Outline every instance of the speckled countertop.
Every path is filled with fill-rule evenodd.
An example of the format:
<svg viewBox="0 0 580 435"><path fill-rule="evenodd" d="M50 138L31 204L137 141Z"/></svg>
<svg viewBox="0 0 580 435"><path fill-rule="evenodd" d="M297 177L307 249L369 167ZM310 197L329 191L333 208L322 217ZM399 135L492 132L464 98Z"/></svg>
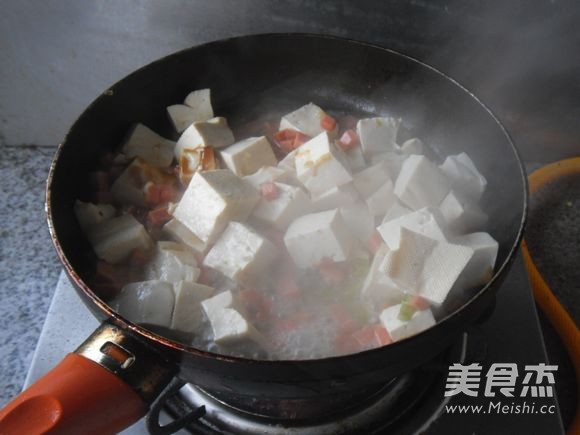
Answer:
<svg viewBox="0 0 580 435"><path fill-rule="evenodd" d="M56 147L6 147L2 146L0 157L0 407L19 392L23 384L61 268L50 240L44 214L44 188L49 166Z"/></svg>

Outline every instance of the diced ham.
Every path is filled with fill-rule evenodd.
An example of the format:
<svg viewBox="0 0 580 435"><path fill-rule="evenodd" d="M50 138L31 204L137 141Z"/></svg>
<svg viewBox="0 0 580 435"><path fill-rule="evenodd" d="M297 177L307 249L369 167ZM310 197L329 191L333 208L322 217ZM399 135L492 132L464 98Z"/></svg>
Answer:
<svg viewBox="0 0 580 435"><path fill-rule="evenodd" d="M284 129L274 134L274 139L279 148L284 152L289 153L311 139L307 135L292 129Z"/></svg>
<svg viewBox="0 0 580 435"><path fill-rule="evenodd" d="M166 206L162 206L148 212L147 217L147 221L149 225L153 228L160 228L171 219L171 215L170 215Z"/></svg>
<svg viewBox="0 0 580 435"><path fill-rule="evenodd" d="M326 115L322 117L321 122L321 127L325 130L330 132L335 130L334 129L336 128L337 124L336 120L332 117L328 115Z"/></svg>
<svg viewBox="0 0 580 435"><path fill-rule="evenodd" d="M349 151L359 145L359 139L357 134L355 130L351 129L346 130L338 141L338 145L345 151Z"/></svg>
<svg viewBox="0 0 580 435"><path fill-rule="evenodd" d="M268 201L272 201L278 198L279 194L279 190L276 184L272 182L266 182L261 185L260 188L261 193L262 197Z"/></svg>

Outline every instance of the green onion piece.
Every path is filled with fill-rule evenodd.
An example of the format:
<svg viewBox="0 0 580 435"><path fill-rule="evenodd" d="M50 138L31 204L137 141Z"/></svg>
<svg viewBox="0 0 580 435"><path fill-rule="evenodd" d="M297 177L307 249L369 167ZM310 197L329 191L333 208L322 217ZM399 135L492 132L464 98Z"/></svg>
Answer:
<svg viewBox="0 0 580 435"><path fill-rule="evenodd" d="M416 311L416 308L412 305L406 301L402 303L398 317L398 319L404 322L406 322L410 321Z"/></svg>

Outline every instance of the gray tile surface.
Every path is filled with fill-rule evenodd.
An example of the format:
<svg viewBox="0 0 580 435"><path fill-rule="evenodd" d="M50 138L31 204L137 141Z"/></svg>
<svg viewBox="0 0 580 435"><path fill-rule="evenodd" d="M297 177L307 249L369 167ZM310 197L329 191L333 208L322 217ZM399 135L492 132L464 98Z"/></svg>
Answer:
<svg viewBox="0 0 580 435"><path fill-rule="evenodd" d="M44 212L44 189L46 177L55 147L40 148L32 147L0 147L0 407L21 390L60 271L60 266L49 237Z"/></svg>

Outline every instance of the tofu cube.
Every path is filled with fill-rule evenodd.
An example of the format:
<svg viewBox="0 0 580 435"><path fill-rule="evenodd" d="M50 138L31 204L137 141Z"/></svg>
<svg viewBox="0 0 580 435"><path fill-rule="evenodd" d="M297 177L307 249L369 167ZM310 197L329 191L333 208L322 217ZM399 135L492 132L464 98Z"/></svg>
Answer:
<svg viewBox="0 0 580 435"><path fill-rule="evenodd" d="M477 232L462 236L454 240L454 243L468 247L475 252L456 282L455 286L462 289L470 289L479 286L485 285L492 277L498 251L498 243L489 233Z"/></svg>
<svg viewBox="0 0 580 435"><path fill-rule="evenodd" d="M375 229L375 223L374 218L370 213L367 204L361 201L340 206L340 213L347 227L354 236L362 243L366 246L368 241Z"/></svg>
<svg viewBox="0 0 580 435"><path fill-rule="evenodd" d="M253 186L256 190L260 190L262 184L266 183L275 182L285 183L287 180L287 174L284 170L274 166L264 166L256 171L255 173L243 177L244 180Z"/></svg>
<svg viewBox="0 0 580 435"><path fill-rule="evenodd" d="M285 115L281 118L279 130L289 129L298 131L311 137L313 137L325 131L321 125L322 120L326 114L320 107L312 103L310 103L292 112Z"/></svg>
<svg viewBox="0 0 580 435"><path fill-rule="evenodd" d="M126 157L130 159L136 157L140 157L148 163L154 166L161 167L167 167L173 162L173 155L176 143L167 139L162 137L146 126L142 124L136 124L132 129L122 147L122 151Z"/></svg>
<svg viewBox="0 0 580 435"><path fill-rule="evenodd" d="M298 267L303 268L313 267L325 258L335 262L346 261L350 255L354 239L350 233L338 209L305 215L300 217L291 223L284 236L284 242L293 260Z"/></svg>
<svg viewBox="0 0 580 435"><path fill-rule="evenodd" d="M166 172L149 164L141 158L138 157L133 160L117 178L113 183L111 187L111 192L116 202L123 204L129 204L143 207L147 205L145 198L144 188L147 183L164 184L170 184L174 182L174 178Z"/></svg>
<svg viewBox="0 0 580 435"><path fill-rule="evenodd" d="M236 310L229 308L225 308L220 311L213 313L209 318L213 333L213 338L215 343L221 345L228 345L249 340L258 344L262 347L267 349L269 347L266 338L261 334Z"/></svg>
<svg viewBox="0 0 580 435"><path fill-rule="evenodd" d="M395 305L401 302L405 296L405 294L395 281L392 279L382 270L381 265L389 250L385 243L376 252L367 275L363 284L361 291L361 296L374 307L379 306L381 307Z"/></svg>
<svg viewBox="0 0 580 435"><path fill-rule="evenodd" d="M388 181L392 181L386 166L383 162L379 162L353 175L353 184L363 198L367 198L375 192Z"/></svg>
<svg viewBox="0 0 580 435"><path fill-rule="evenodd" d="M192 124L182 133L175 147L175 157L179 160L182 149L194 149L200 147L205 147L222 148L233 144L235 141L233 134L229 127L226 119L222 117L217 117L204 121L199 121Z"/></svg>
<svg viewBox="0 0 580 435"><path fill-rule="evenodd" d="M481 174L467 154L464 152L456 155L448 156L444 162L440 167L441 171L448 177L454 190L461 193L470 198L475 202L479 201L487 186L487 179Z"/></svg>
<svg viewBox="0 0 580 435"><path fill-rule="evenodd" d="M483 227L487 221L488 217L477 204L471 201L465 197L451 190L442 202L440 206L441 213L446 222L446 225L450 231L459 234L465 233L479 229Z"/></svg>
<svg viewBox="0 0 580 435"><path fill-rule="evenodd" d="M259 137L251 137L236 143L221 151L220 154L224 163L230 169L238 176L243 176L252 174L264 166L277 165L277 160L269 143L265 136Z"/></svg>
<svg viewBox="0 0 580 435"><path fill-rule="evenodd" d="M196 90L189 93L184 100L184 104L196 110L201 121L210 119L214 117L213 108L211 104L211 91L208 87L204 89Z"/></svg>
<svg viewBox="0 0 580 435"><path fill-rule="evenodd" d="M372 216L379 216L384 215L397 199L394 194L394 190L392 181L389 178L383 185L366 199L366 201L369 211Z"/></svg>
<svg viewBox="0 0 580 435"><path fill-rule="evenodd" d="M149 250L153 243L145 227L130 214L126 214L121 216L108 219L91 228L87 234L88 238L92 245L97 257L109 263L114 264L124 261L134 249L138 249Z"/></svg>
<svg viewBox="0 0 580 435"><path fill-rule="evenodd" d="M445 222L439 211L433 208L424 208L420 210L405 214L397 218L389 220L383 223L376 228L391 250L395 250L399 249L401 236L401 226L412 231L433 239L445 241L447 239L444 228Z"/></svg>
<svg viewBox="0 0 580 435"><path fill-rule="evenodd" d="M250 214L260 198L258 192L249 184L228 170L215 170L195 174L189 184L173 214L174 218L179 221L204 243L212 243L231 220L245 221Z"/></svg>
<svg viewBox="0 0 580 435"><path fill-rule="evenodd" d="M360 171L366 168L366 162L362 150L361 146L357 146L345 152L344 153L347 161L352 171Z"/></svg>
<svg viewBox="0 0 580 435"><path fill-rule="evenodd" d="M230 308L235 309L239 311L241 307L238 300L233 293L229 290L219 293L202 301L201 304L204 311L208 319L225 308Z"/></svg>
<svg viewBox="0 0 580 435"><path fill-rule="evenodd" d="M393 341L398 341L417 334L435 325L436 322L430 309L416 311L408 322L402 321L398 318L401 307L401 305L397 305L386 308L380 315L381 322L391 337Z"/></svg>
<svg viewBox="0 0 580 435"><path fill-rule="evenodd" d="M414 210L417 210L428 206L437 207L449 192L451 189L450 183L446 176L441 172L439 168L429 161L426 157L417 155L410 155L404 162L396 181L394 191L397 196L405 205Z"/></svg>
<svg viewBox="0 0 580 435"><path fill-rule="evenodd" d="M201 254L205 253L208 245L205 243L194 234L184 225L179 220L172 218L163 227L163 232L178 241L188 246L195 252Z"/></svg>
<svg viewBox="0 0 580 435"><path fill-rule="evenodd" d="M152 257L145 267L145 275L147 280L159 280L174 283L182 281L196 281L200 274L200 270L197 266L197 263L193 254L185 245L173 242L161 241L158 242L154 253Z"/></svg>
<svg viewBox="0 0 580 435"><path fill-rule="evenodd" d="M400 146L400 150L403 154L410 155L414 154L419 155L423 154L423 144L421 140L417 138L413 138L406 141Z"/></svg>
<svg viewBox="0 0 580 435"><path fill-rule="evenodd" d="M340 186L336 186L320 194L316 195L313 194L311 198L312 206L313 210L320 211L337 208L343 205L352 204L356 202L360 199L357 191L351 182Z"/></svg>
<svg viewBox="0 0 580 435"><path fill-rule="evenodd" d="M275 183L278 190L278 197L272 200L261 198L258 204L252 213L252 217L259 222L273 226L284 231L290 223L297 217L310 211L312 207L309 199L307 195L301 188L281 183Z"/></svg>
<svg viewBox="0 0 580 435"><path fill-rule="evenodd" d="M362 149L365 156L369 157L374 154L396 150L396 141L397 133L401 120L390 117L376 117L359 120L357 124L357 133L359 137Z"/></svg>
<svg viewBox="0 0 580 435"><path fill-rule="evenodd" d="M413 212L411 209L405 206L397 199L391 206L386 213L381 223L385 223L411 213Z"/></svg>
<svg viewBox="0 0 580 435"><path fill-rule="evenodd" d="M274 245L247 225L237 222L230 222L220 237L208 253L204 260L204 265L216 269L229 278L241 284L252 284L259 276L275 259L278 253Z"/></svg>
<svg viewBox="0 0 580 435"><path fill-rule="evenodd" d="M430 238L402 227L399 249L389 251L381 265L382 270L396 282L406 293L417 294L434 305L439 305L443 303L454 284L472 257L474 250L468 247Z"/></svg>
<svg viewBox="0 0 580 435"><path fill-rule="evenodd" d="M299 180L313 195L320 194L334 187L349 183L352 179L349 167L343 152L332 143L327 132L323 132L298 148L298 151L295 156L296 173Z"/></svg>
<svg viewBox="0 0 580 435"><path fill-rule="evenodd" d="M170 328L172 322L172 318L175 301L175 297L172 284L161 281L145 281L141 282L130 283L124 286L121 291L111 303L111 305L117 312L130 321L137 324L144 324Z"/></svg>
<svg viewBox="0 0 580 435"><path fill-rule="evenodd" d="M196 115L196 111L192 108L188 106L181 104L174 104L176 105L171 105L166 108L169 117L175 129L178 133L182 133L186 129L194 122L199 121L203 121L203 119L198 119Z"/></svg>
<svg viewBox="0 0 580 435"><path fill-rule="evenodd" d="M379 163L383 163L385 165L385 169L388 174L393 182L397 179L401 169L404 162L407 158L407 155L395 152L385 152L383 153L376 154L371 157L371 164L375 165Z"/></svg>
<svg viewBox="0 0 580 435"><path fill-rule="evenodd" d="M202 325L203 317L201 302L211 297L216 292L214 288L198 283L187 281L180 281L174 284L175 301L171 324L172 329L180 332L191 333L198 331Z"/></svg>
<svg viewBox="0 0 580 435"><path fill-rule="evenodd" d="M113 217L116 213L115 209L112 205L104 204L95 204L78 200L76 200L74 206L74 212L81 229L86 232L96 225L104 221Z"/></svg>

